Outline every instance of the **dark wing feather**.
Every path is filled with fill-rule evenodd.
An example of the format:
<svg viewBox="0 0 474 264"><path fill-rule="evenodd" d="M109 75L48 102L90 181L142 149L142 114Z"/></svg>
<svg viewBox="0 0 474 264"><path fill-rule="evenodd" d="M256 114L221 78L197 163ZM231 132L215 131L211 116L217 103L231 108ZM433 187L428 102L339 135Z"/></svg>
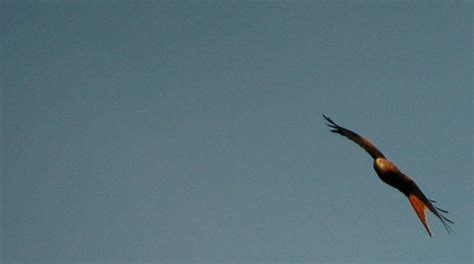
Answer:
<svg viewBox="0 0 474 264"><path fill-rule="evenodd" d="M327 125L331 128L331 132L339 134L346 137L356 143L369 153L371 157L375 159L378 158L385 158L385 156L376 148L374 144L373 144L366 138L365 138L350 130L345 128L338 125L332 120L328 117L323 114L324 119L328 122Z"/></svg>

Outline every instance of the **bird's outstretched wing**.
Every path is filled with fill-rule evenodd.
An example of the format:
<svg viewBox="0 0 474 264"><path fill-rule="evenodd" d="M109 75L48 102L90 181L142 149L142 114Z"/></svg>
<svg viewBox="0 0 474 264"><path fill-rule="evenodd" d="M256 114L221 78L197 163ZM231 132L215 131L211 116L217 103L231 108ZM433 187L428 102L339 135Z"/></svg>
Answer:
<svg viewBox="0 0 474 264"><path fill-rule="evenodd" d="M451 234L452 230L448 223L453 224L455 223L442 214L446 214L449 212L438 207L433 205L436 201L428 199L419 188L414 181L411 180L409 184L410 184L410 191L407 195L408 199L415 211L420 220L430 236L432 236L431 231L427 222L425 211L429 210L436 216L440 219L443 225L449 234Z"/></svg>
<svg viewBox="0 0 474 264"><path fill-rule="evenodd" d="M328 122L327 125L331 128L331 132L339 134L346 137L356 143L369 153L371 157L375 159L378 158L385 158L385 156L376 148L374 144L370 142L367 138L365 138L350 130L345 128L338 125L332 120L330 118L323 114L324 119Z"/></svg>

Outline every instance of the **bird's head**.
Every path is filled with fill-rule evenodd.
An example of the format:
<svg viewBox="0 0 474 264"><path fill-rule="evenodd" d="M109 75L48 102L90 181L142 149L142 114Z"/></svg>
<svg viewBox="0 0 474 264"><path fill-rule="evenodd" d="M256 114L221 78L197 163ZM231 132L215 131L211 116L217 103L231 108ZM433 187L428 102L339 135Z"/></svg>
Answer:
<svg viewBox="0 0 474 264"><path fill-rule="evenodd" d="M386 159L382 158L376 158L374 162L374 166L376 170L383 173L391 171L399 171L397 167L390 161Z"/></svg>

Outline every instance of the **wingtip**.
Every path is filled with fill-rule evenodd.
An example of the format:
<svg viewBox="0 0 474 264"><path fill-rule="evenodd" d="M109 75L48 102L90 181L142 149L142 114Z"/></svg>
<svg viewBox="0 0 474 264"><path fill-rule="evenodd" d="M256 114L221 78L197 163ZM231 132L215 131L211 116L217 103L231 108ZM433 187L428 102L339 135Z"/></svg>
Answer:
<svg viewBox="0 0 474 264"><path fill-rule="evenodd" d="M330 118L324 114L322 114L322 117L326 120L324 121L330 122Z"/></svg>
<svg viewBox="0 0 474 264"><path fill-rule="evenodd" d="M325 124L332 128L338 128L338 125L330 118L324 114L322 114L323 118L325 119L327 123Z"/></svg>
<svg viewBox="0 0 474 264"><path fill-rule="evenodd" d="M453 221L443 214L448 214L449 212L437 206L432 204L430 208L430 209L440 220L450 236L453 232L452 228L451 228L450 224L453 225L454 223L454 221ZM432 203L436 203L437 202L431 199L427 199Z"/></svg>

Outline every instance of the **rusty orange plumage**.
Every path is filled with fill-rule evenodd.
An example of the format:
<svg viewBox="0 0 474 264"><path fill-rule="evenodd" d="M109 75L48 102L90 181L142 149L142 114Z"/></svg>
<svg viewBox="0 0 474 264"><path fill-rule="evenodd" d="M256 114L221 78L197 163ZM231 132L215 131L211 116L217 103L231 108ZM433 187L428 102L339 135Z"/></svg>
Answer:
<svg viewBox="0 0 474 264"><path fill-rule="evenodd" d="M395 164L387 159L380 150L377 149L374 144L367 139L350 130L338 125L327 116L323 115L323 117L327 122L326 124L331 128L331 132L339 134L346 137L360 146L373 158L373 167L380 179L387 184L397 189L407 197L417 215L430 237L432 236L425 214L427 210L431 211L434 215L438 217L449 234L451 234L452 230L449 224L455 223L442 214L447 214L448 212L434 205L435 201L428 199L414 181L408 176L402 173Z"/></svg>

